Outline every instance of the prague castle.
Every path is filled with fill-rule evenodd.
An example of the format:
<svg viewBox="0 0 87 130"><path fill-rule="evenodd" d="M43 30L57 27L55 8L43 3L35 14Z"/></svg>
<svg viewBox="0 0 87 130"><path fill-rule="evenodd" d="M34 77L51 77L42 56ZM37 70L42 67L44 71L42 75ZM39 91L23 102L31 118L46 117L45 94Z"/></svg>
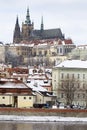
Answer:
<svg viewBox="0 0 87 130"><path fill-rule="evenodd" d="M41 23L41 28L39 30L35 30L34 27L34 23L32 22L31 21L30 17L29 8L27 8L27 12L26 19L24 23L22 23L22 28L20 28L18 17L17 17L14 31L13 38L13 43L19 43L25 41L23 42L27 41L27 42L32 40L36 40L51 39L56 39L54 38L64 40L64 35L62 33L60 28L52 29L46 29L45 31L43 22L43 18L42 16Z"/></svg>

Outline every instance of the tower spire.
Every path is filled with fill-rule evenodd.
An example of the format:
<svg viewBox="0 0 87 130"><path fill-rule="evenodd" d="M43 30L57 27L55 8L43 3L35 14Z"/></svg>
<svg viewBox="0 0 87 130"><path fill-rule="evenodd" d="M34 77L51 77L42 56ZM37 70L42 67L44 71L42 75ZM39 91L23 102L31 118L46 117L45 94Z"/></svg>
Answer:
<svg viewBox="0 0 87 130"><path fill-rule="evenodd" d="M20 25L19 24L18 20L18 16L17 14L16 22L16 26Z"/></svg>
<svg viewBox="0 0 87 130"><path fill-rule="evenodd" d="M44 29L43 18L43 17L42 15L41 22L41 31L45 30Z"/></svg>
<svg viewBox="0 0 87 130"><path fill-rule="evenodd" d="M14 33L13 40L13 42L18 43L20 42L21 38L20 32L20 28L18 18L18 17L17 15L16 21Z"/></svg>
<svg viewBox="0 0 87 130"><path fill-rule="evenodd" d="M31 22L29 12L29 6L27 9L26 21L24 22L27 24L31 24Z"/></svg>

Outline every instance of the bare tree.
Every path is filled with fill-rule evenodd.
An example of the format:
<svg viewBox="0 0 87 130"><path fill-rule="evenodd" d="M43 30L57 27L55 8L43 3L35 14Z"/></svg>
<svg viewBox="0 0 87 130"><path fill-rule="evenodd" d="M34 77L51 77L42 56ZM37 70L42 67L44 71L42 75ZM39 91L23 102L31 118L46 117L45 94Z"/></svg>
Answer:
<svg viewBox="0 0 87 130"><path fill-rule="evenodd" d="M62 81L60 85L60 91L64 93L65 97L66 105L71 105L74 99L74 95L77 89L77 83L78 85L77 81L74 81L76 80L71 78L67 79L67 78L63 80Z"/></svg>
<svg viewBox="0 0 87 130"><path fill-rule="evenodd" d="M12 64L12 68L13 67L23 64L23 57L21 55L19 56L13 54L12 52L8 51L6 52L5 53L5 62L7 63L11 63Z"/></svg>
<svg viewBox="0 0 87 130"><path fill-rule="evenodd" d="M87 84L85 84L86 88L85 86L84 91L85 102L85 106L87 109L87 87L86 89L87 85Z"/></svg>

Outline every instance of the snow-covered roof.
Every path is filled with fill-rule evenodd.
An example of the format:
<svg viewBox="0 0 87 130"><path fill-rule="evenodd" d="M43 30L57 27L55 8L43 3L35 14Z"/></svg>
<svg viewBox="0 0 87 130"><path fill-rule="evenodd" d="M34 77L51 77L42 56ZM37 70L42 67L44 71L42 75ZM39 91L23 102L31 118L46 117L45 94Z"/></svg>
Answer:
<svg viewBox="0 0 87 130"><path fill-rule="evenodd" d="M21 74L13 73L12 77L28 77L28 74Z"/></svg>
<svg viewBox="0 0 87 130"><path fill-rule="evenodd" d="M7 82L3 84L0 84L0 88L27 88L26 85L25 85L22 83L15 83L11 82Z"/></svg>
<svg viewBox="0 0 87 130"><path fill-rule="evenodd" d="M22 82L15 79L9 79L1 78L0 81L0 88L28 88L28 86L27 86Z"/></svg>
<svg viewBox="0 0 87 130"><path fill-rule="evenodd" d="M30 89L31 88L33 92L34 90L35 94L36 92L40 94L41 95L43 95L49 97L54 97L56 96L52 93L51 93L46 89L40 85L36 83L37 84L29 83L31 84L27 83L27 87L28 85Z"/></svg>
<svg viewBox="0 0 87 130"><path fill-rule="evenodd" d="M29 85L29 89L30 88L34 91L40 92L39 91L43 92L47 92L47 88L46 90L45 88L40 86L41 85L36 84L36 85L32 83L26 83L28 87Z"/></svg>
<svg viewBox="0 0 87 130"><path fill-rule="evenodd" d="M87 61L81 60L66 60L54 67L55 68L60 67L73 68L87 68Z"/></svg>
<svg viewBox="0 0 87 130"><path fill-rule="evenodd" d="M30 75L29 74L28 79L46 79L46 76L45 75L35 74L34 75Z"/></svg>
<svg viewBox="0 0 87 130"><path fill-rule="evenodd" d="M45 73L46 72L52 73L52 69L47 69L49 68L45 69Z"/></svg>
<svg viewBox="0 0 87 130"><path fill-rule="evenodd" d="M43 80L39 79L34 80L36 79L27 79L28 84L31 84L32 82L32 84L36 83L41 86L50 86L51 84L51 80L47 80L45 79L46 80L41 79ZM29 82L30 82L30 83L29 83Z"/></svg>
<svg viewBox="0 0 87 130"><path fill-rule="evenodd" d="M35 45L33 44L27 44L23 43L15 44L17 43L13 44L14 43L8 45L11 46L20 46L33 47Z"/></svg>

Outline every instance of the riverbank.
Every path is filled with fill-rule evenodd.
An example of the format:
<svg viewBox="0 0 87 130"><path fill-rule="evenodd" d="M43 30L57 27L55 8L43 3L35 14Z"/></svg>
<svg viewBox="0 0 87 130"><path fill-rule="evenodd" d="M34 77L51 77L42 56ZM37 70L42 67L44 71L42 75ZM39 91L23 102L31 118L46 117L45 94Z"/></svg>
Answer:
<svg viewBox="0 0 87 130"><path fill-rule="evenodd" d="M0 115L9 115L13 116L11 115L20 116L52 116L67 117L87 117L87 109L83 110L77 109L46 109L32 108L28 109L30 108L0 108Z"/></svg>
<svg viewBox="0 0 87 130"><path fill-rule="evenodd" d="M79 117L81 118L77 117L66 117L52 116L23 116L9 115L0 115L0 121L14 121L19 122L17 121L22 122L82 122L80 123L85 122L87 122L87 118L83 118Z"/></svg>

